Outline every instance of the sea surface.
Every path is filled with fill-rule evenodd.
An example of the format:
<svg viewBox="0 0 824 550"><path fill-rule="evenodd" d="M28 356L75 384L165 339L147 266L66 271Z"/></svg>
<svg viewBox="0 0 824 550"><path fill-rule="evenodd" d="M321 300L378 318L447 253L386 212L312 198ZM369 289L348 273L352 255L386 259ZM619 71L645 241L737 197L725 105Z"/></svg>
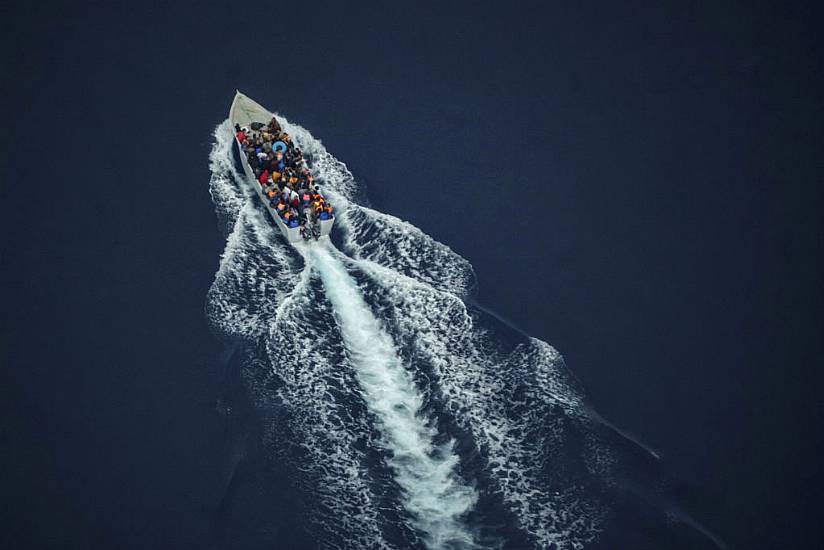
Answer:
<svg viewBox="0 0 824 550"><path fill-rule="evenodd" d="M821 402L824 311L824 188L820 6L814 2L553 4L544 2L346 3L55 2L0 5L2 54L0 164L0 547L16 549L252 549L372 546L402 548L821 548L824 434ZM331 243L295 248L285 245L239 177L224 122L236 88L287 119L340 211Z"/></svg>

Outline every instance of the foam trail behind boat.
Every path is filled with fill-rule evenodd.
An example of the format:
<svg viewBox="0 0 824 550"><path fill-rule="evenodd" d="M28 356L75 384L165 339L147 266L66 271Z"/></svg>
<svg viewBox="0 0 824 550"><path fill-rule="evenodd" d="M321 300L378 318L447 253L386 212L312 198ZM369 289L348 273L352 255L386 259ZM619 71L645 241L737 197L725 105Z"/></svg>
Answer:
<svg viewBox="0 0 824 550"><path fill-rule="evenodd" d="M459 459L453 451L453 440L438 446L432 444L437 431L421 414L424 399L396 352L392 340L372 313L355 281L329 248L320 243L305 250L308 264L319 273L350 359L355 369L363 400L374 417L382 437L382 445L391 452L388 461L403 492L404 508L411 514L414 525L421 532L429 548L465 548L474 546L472 534L460 519L471 509L477 498L474 490L463 483L454 472Z"/></svg>
<svg viewBox="0 0 824 550"><path fill-rule="evenodd" d="M461 548L479 546L567 550L580 550L615 532L604 547L637 547L642 532L652 539L672 530L673 520L663 498L635 502L632 478L637 474L648 494L657 494L658 483L622 437L590 409L559 353L548 344L511 328L470 302L476 278L469 262L411 224L359 204L360 188L344 163L333 157L309 131L279 116L278 120L305 154L316 180L336 209L334 241L287 246L255 200L248 181L234 168L232 130L226 121L215 132L210 190L228 238L206 307L211 323L220 333L248 344L250 351L247 386L258 410L278 412L265 422L267 448L290 473L318 548ZM695 548L692 531L681 545L669 540L644 546L675 549ZM636 526L626 524L635 507L648 510Z"/></svg>

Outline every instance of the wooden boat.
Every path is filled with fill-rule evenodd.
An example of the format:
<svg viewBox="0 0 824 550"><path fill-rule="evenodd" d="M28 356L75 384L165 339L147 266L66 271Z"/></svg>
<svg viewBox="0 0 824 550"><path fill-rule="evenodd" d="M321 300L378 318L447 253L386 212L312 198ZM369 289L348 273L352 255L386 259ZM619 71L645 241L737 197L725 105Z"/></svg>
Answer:
<svg viewBox="0 0 824 550"><path fill-rule="evenodd" d="M246 153L243 149L241 143L235 139L239 154L241 163L251 185L260 198L265 207L288 242L293 243L300 242L308 238L317 238L329 236L334 224L334 215L328 219L317 219L311 214L307 215L307 222L305 227L290 227L280 216L276 208L272 206L247 159ZM274 115L252 99L237 91L230 109L229 118L233 128L236 124L242 128L252 128L255 123L266 126Z"/></svg>

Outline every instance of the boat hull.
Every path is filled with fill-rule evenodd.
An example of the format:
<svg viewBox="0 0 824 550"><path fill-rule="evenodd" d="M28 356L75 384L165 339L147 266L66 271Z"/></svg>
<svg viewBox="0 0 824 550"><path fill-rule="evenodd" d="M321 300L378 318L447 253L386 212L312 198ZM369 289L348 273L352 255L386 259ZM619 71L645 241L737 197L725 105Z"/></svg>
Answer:
<svg viewBox="0 0 824 550"><path fill-rule="evenodd" d="M240 143L235 139L235 144L238 150L240 162L247 177L247 182L255 191L276 225L289 243L294 243L304 241L299 227L294 228L288 227L278 214L277 210L270 205L268 198L264 195L262 187L258 184L257 179L246 159L246 155ZM237 124L243 127L250 127L253 122L268 123L274 115L263 107L238 91L230 109L230 121L233 128ZM327 220L318 220L318 225L320 229L320 237L328 236L331 232L335 220L334 217Z"/></svg>

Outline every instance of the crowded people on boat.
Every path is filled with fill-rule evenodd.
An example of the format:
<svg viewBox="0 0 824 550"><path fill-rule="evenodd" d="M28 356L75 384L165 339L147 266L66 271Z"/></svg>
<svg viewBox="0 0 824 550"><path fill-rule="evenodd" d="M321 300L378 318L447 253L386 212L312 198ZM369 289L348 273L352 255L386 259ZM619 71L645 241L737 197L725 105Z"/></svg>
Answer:
<svg viewBox="0 0 824 550"><path fill-rule="evenodd" d="M281 220L289 227L305 226L310 216L313 221L317 219L324 220L333 218L333 208L321 194L299 148L294 145L288 133L282 130L274 116L268 124L252 123L250 128L245 128L235 125L236 138L245 151L248 162L258 180L264 195L268 200L269 206L277 212Z"/></svg>

